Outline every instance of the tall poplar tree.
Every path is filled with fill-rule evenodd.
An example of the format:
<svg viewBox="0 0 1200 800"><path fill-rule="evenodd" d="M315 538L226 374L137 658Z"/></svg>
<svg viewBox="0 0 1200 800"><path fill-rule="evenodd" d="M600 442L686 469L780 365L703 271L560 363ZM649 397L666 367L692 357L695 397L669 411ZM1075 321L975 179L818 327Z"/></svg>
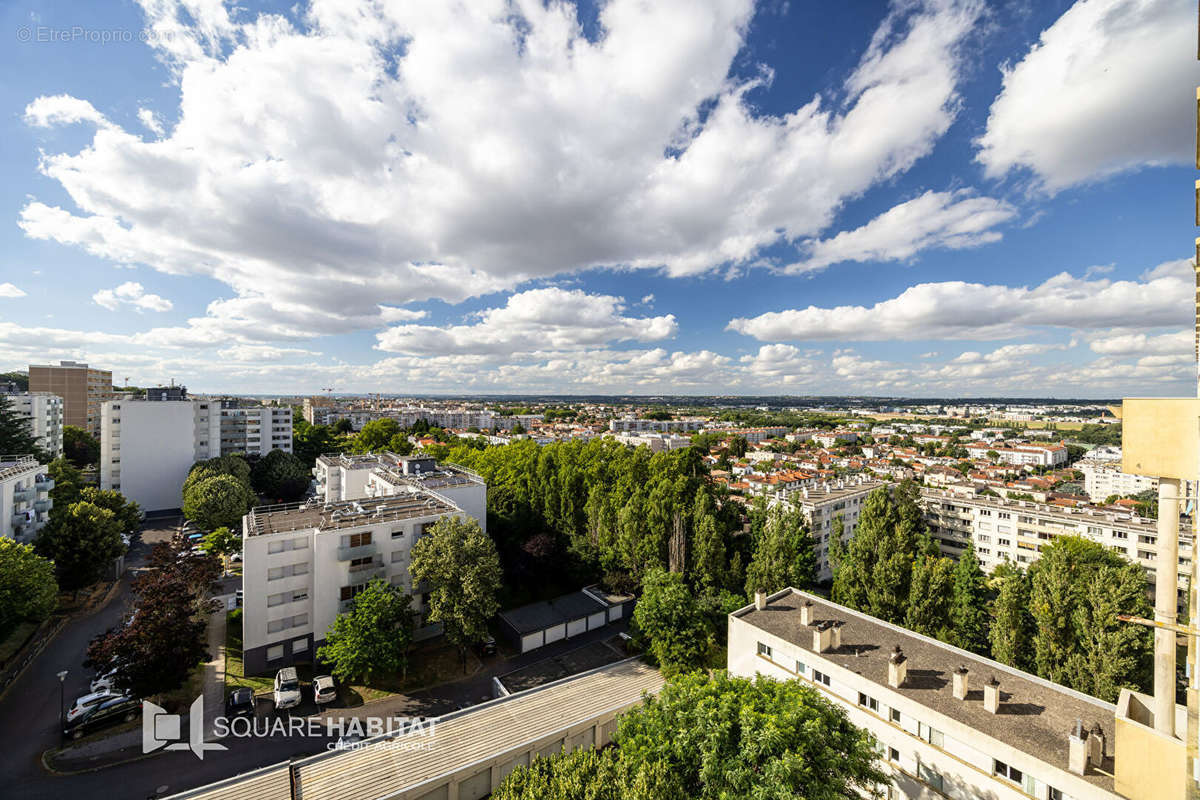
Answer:
<svg viewBox="0 0 1200 800"><path fill-rule="evenodd" d="M988 653L988 593L985 576L975 552L974 544L970 543L967 548L959 557L954 570L953 598L950 611L951 631L951 643L960 648L981 654Z"/></svg>

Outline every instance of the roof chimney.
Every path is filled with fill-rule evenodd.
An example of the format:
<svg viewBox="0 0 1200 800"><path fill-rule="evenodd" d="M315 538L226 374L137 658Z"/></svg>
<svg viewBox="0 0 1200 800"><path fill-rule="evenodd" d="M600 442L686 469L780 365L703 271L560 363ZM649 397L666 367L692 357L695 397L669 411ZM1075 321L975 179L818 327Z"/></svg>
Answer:
<svg viewBox="0 0 1200 800"><path fill-rule="evenodd" d="M1079 775L1086 775L1088 763L1088 743L1084 736L1081 720L1077 719L1074 727L1069 736L1068 768L1072 772Z"/></svg>
<svg viewBox="0 0 1200 800"><path fill-rule="evenodd" d="M840 649L842 645L842 641L841 634L844 621L838 620L832 621L831 630L830 648L834 650Z"/></svg>
<svg viewBox="0 0 1200 800"><path fill-rule="evenodd" d="M888 666L888 684L894 688L899 688L904 684L907 674L907 659L904 655L899 645L896 645L889 657Z"/></svg>
<svg viewBox="0 0 1200 800"><path fill-rule="evenodd" d="M1101 767L1103 763L1106 739L1102 728L1098 722L1093 724L1087 740L1087 759L1089 764L1096 767Z"/></svg>
<svg viewBox="0 0 1200 800"><path fill-rule="evenodd" d="M952 690L954 698L961 700L966 700L968 693L968 683L969 671L965 665L961 665L953 672L953 681Z"/></svg>
<svg viewBox="0 0 1200 800"><path fill-rule="evenodd" d="M800 619L801 625L809 626L813 624L814 614L814 605L810 600L806 600L800 607Z"/></svg>
<svg viewBox="0 0 1200 800"><path fill-rule="evenodd" d="M755 592L755 606L756 610L761 611L765 610L767 603L767 594L764 590L760 589Z"/></svg>
<svg viewBox="0 0 1200 800"><path fill-rule="evenodd" d="M999 680L993 675L984 688L984 708L989 712L995 714L999 712L1000 698Z"/></svg>
<svg viewBox="0 0 1200 800"><path fill-rule="evenodd" d="M823 621L816 626L812 632L812 650L817 653L822 653L830 649L831 637L830 629L832 625L827 621Z"/></svg>

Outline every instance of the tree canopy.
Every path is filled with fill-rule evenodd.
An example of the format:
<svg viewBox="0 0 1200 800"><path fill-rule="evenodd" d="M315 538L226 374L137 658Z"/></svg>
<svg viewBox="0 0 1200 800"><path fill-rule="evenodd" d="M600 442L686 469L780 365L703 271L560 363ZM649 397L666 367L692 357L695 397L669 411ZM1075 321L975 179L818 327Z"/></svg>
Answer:
<svg viewBox="0 0 1200 800"><path fill-rule="evenodd" d="M66 424L63 428L63 453L72 464L81 469L99 463L101 448L99 441L84 429Z"/></svg>
<svg viewBox="0 0 1200 800"><path fill-rule="evenodd" d="M661 667L664 675L700 668L705 662L709 641L709 630L694 593L688 587L680 573L670 573L660 568L650 571L643 583L643 592L634 609L633 627L636 637L644 640L648 652Z"/></svg>
<svg viewBox="0 0 1200 800"><path fill-rule="evenodd" d="M56 607L58 587L53 563L35 553L32 546L19 543L10 538L0 536L0 640L4 639L17 625L24 621L39 622L47 617Z"/></svg>
<svg viewBox="0 0 1200 800"><path fill-rule="evenodd" d="M325 636L325 644L317 651L318 658L332 665L333 674L343 680L369 680L373 674L392 674L405 671L413 632L413 612L410 606L411 597L383 579L375 579L355 596L350 611L337 617Z"/></svg>

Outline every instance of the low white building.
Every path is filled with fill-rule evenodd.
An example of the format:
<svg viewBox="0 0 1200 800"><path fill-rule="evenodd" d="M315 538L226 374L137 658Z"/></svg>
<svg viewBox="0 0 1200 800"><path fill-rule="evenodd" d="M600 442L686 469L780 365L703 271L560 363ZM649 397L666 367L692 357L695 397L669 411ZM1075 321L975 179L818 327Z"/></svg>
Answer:
<svg viewBox="0 0 1200 800"><path fill-rule="evenodd" d="M878 743L879 765L891 779L881 790L885 797L918 800L984 798L991 800L1145 800L1167 796L1138 778L1153 750L1142 750L1156 734L1113 705L811 595L788 588L733 613L728 620L728 670L734 675L799 681L843 709L852 723L868 731ZM1131 709L1138 696L1127 693L1120 709Z"/></svg>
<svg viewBox="0 0 1200 800"><path fill-rule="evenodd" d="M1121 462L1107 459L1096 460L1089 457L1079 461L1072 466L1083 473L1085 492L1091 501L1100 503L1112 495L1125 496L1136 494L1144 491L1157 489L1158 483L1156 478L1126 473L1121 470Z"/></svg>
<svg viewBox="0 0 1200 800"><path fill-rule="evenodd" d="M439 634L441 626L422 624L428 606L421 586L413 587L409 570L411 549L429 526L446 517L469 517L464 510L434 492L417 489L400 495L332 503L315 502L256 507L243 518L244 661L247 674L259 674L298 662L311 662L336 617L350 609L352 600L372 579L383 578L414 596L413 611L419 617L416 639Z"/></svg>
<svg viewBox="0 0 1200 800"><path fill-rule="evenodd" d="M39 446L48 454L51 460L63 455L63 401L61 397L47 392L25 392L4 395L9 402L14 413L18 416L29 420L32 434L37 437Z"/></svg>
<svg viewBox="0 0 1200 800"><path fill-rule="evenodd" d="M147 511L179 508L182 503L181 490L183 482L195 462L230 453L262 456L274 448L291 452L291 409L264 406L240 407L230 401L195 399L152 401L123 399L105 402L102 406L100 476L100 488L117 490Z"/></svg>
<svg viewBox="0 0 1200 800"><path fill-rule="evenodd" d="M665 452L678 449L684 449L691 446L691 441L689 437L663 433L621 433L613 434L609 433L611 437L621 443L633 447L646 446L653 452Z"/></svg>
<svg viewBox="0 0 1200 800"><path fill-rule="evenodd" d="M1066 446L1061 443L1052 445L1039 445L1031 444L1011 446L974 442L963 445L972 458L986 458L989 452L995 452L999 462L1021 466L1035 466L1052 467L1066 464L1068 460L1068 452Z"/></svg>
<svg viewBox="0 0 1200 800"><path fill-rule="evenodd" d="M0 455L0 537L11 538L23 543L29 543L48 520L52 501L47 494L55 484L46 472L46 467L42 465L31 455Z"/></svg>

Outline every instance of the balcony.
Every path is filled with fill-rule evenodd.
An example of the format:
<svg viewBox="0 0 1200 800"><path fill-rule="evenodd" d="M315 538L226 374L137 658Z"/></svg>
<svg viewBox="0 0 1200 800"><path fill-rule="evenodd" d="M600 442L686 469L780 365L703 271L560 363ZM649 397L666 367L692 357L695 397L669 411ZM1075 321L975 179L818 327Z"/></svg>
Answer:
<svg viewBox="0 0 1200 800"><path fill-rule="evenodd" d="M55 483L54 479L47 476L41 476L35 482L35 489L39 492L47 492L51 490L55 487Z"/></svg>
<svg viewBox="0 0 1200 800"><path fill-rule="evenodd" d="M53 505L53 500L49 498L45 499L40 499L33 502L34 509L39 512L49 512Z"/></svg>
<svg viewBox="0 0 1200 800"><path fill-rule="evenodd" d="M363 582L367 582L380 577L384 577L386 573L386 566L379 562L373 562L369 564L359 565L353 565L349 567L349 572L350 580L356 583Z"/></svg>
<svg viewBox="0 0 1200 800"><path fill-rule="evenodd" d="M17 529L21 529L28 525L32 525L33 521L32 517L24 511L18 511L13 513L11 520L12 526Z"/></svg>
<svg viewBox="0 0 1200 800"><path fill-rule="evenodd" d="M13 491L13 502L28 502L34 500L37 491L32 487L28 487L26 488L15 488Z"/></svg>
<svg viewBox="0 0 1200 800"><path fill-rule="evenodd" d="M337 554L338 561L348 561L360 558L373 557L378 554L378 547L373 543L354 547L338 547Z"/></svg>

